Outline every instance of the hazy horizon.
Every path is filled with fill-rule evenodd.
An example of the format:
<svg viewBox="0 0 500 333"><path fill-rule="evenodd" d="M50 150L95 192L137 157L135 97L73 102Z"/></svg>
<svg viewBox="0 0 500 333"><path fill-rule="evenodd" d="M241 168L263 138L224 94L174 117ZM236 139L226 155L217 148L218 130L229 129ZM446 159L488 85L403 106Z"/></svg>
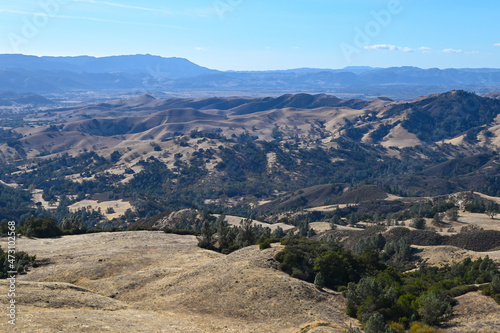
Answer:
<svg viewBox="0 0 500 333"><path fill-rule="evenodd" d="M366 68L377 69L400 68L417 68L425 70L432 69L446 70L449 69L471 70L492 69L500 69L500 67L424 67L408 65L392 66L387 67L363 65L350 65L339 68L324 68L307 66L307 67L284 68L282 69L248 70L222 69L203 66L209 69L220 71L232 72L271 71L307 70L340 70L352 68ZM37 57L41 58L45 57L64 58L70 58L87 57L99 59L100 58L105 58L127 56L147 56L167 58L178 58L185 59L197 65L201 65L195 62L190 59L176 56L163 56L155 54L144 53L132 54L114 54L98 56L85 54L75 55L41 55L17 53L0 53L0 55L18 55L30 57Z"/></svg>

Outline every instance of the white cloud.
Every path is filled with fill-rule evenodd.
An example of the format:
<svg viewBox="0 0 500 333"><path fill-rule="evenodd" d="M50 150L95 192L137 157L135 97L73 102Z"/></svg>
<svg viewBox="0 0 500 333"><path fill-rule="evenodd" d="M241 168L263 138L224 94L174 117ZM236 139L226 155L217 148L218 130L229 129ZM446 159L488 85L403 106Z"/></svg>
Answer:
<svg viewBox="0 0 500 333"><path fill-rule="evenodd" d="M172 12L151 8L142 7L126 5L108 2L104 1L90 0L73 0L73 2L82 2L95 4L99 4L116 7L132 9L139 10L156 12L166 14L172 15Z"/></svg>
<svg viewBox="0 0 500 333"><path fill-rule="evenodd" d="M432 49L428 47L422 47L415 49L409 47L405 47L397 46L389 44L379 44L377 45L373 45L365 46L364 49L371 50L387 50L392 51L411 52L420 51L426 53L430 52Z"/></svg>
<svg viewBox="0 0 500 333"><path fill-rule="evenodd" d="M428 47L420 47L416 50L423 52L424 53L430 53L432 50L432 48Z"/></svg>
<svg viewBox="0 0 500 333"><path fill-rule="evenodd" d="M494 46L499 47L500 47L500 43L495 43Z"/></svg>
<svg viewBox="0 0 500 333"><path fill-rule="evenodd" d="M198 47L200 46L194 48L196 49L194 50L199 51L205 51L206 49L202 47Z"/></svg>
<svg viewBox="0 0 500 333"><path fill-rule="evenodd" d="M373 45L365 46L364 49L371 50L388 50L393 51L398 49L398 47L394 45L386 44L379 44L377 45Z"/></svg>
<svg viewBox="0 0 500 333"><path fill-rule="evenodd" d="M415 50L408 47L401 47L397 49L404 52L414 52Z"/></svg>
<svg viewBox="0 0 500 333"><path fill-rule="evenodd" d="M463 53L463 51L458 49L454 49L448 48L449 49L445 49L441 52L446 53Z"/></svg>

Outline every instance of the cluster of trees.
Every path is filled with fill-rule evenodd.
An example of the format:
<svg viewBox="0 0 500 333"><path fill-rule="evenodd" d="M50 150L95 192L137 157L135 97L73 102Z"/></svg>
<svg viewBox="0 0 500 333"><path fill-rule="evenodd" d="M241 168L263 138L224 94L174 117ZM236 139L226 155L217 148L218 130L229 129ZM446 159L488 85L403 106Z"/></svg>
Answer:
<svg viewBox="0 0 500 333"><path fill-rule="evenodd" d="M293 277L313 283L319 273L321 275L318 279L319 287L337 288L339 286L346 285L351 281L357 281L370 270L386 267L380 261L377 256L373 257L373 252L367 250L361 255L345 250L337 243L332 241L321 242L295 237L286 237L281 242L286 248L277 254L275 258L280 262L279 268Z"/></svg>
<svg viewBox="0 0 500 333"><path fill-rule="evenodd" d="M29 207L31 204L31 196L28 192L14 189L6 186L0 183L0 220L14 220L24 216L30 213L31 209Z"/></svg>
<svg viewBox="0 0 500 333"><path fill-rule="evenodd" d="M314 283L320 289L325 287L339 289L347 299L347 313L365 323L365 332L399 332L409 328L413 322L422 322L428 325L437 325L451 316L453 306L456 302L454 298L467 292L482 289L484 294L490 295L500 302L500 273L492 260L487 257L473 261L468 259L454 265L441 268L421 266L418 270L406 273L411 255L409 240L405 238L396 239L388 243L380 233L356 245L358 254L345 250L337 243L330 241L317 241L288 237L281 240L286 248L275 256L280 263L280 269L297 278Z"/></svg>
<svg viewBox="0 0 500 333"><path fill-rule="evenodd" d="M486 284L481 287L485 290L496 292L496 284L499 278L500 274L493 261L487 257L473 261L469 257L459 263L441 268L422 266L419 270L408 273L402 273L391 267L379 272L375 275L363 277L358 283L350 282L345 293L347 300L347 313L358 318L361 322L366 323L376 314L383 317L386 322L396 322L405 327L409 327L410 323L416 321L422 321L429 325L438 325L451 315L456 302L453 298L474 290L479 290L478 284Z"/></svg>
<svg viewBox="0 0 500 333"><path fill-rule="evenodd" d="M8 271L16 271L17 273L21 273L27 270L31 266L36 267L36 256L31 256L25 252L21 251L17 251L13 257L15 258L9 257L9 252L3 250L0 246L0 279L4 279L8 277ZM13 265L14 269L10 266Z"/></svg>
<svg viewBox="0 0 500 333"><path fill-rule="evenodd" d="M45 238L49 238L58 237L64 235L70 235L108 231L118 231L121 229L115 228L102 229L101 227L96 227L88 228L82 220L76 215L72 215L63 218L59 225L53 217L39 217L31 216L20 222L16 230L18 234L28 237ZM7 221L0 222L0 232L4 237L6 234Z"/></svg>
<svg viewBox="0 0 500 333"><path fill-rule="evenodd" d="M211 216L207 216L203 221L198 240L198 246L204 248L218 251L222 253L227 254L241 248L257 244L263 249L270 246L270 243L279 241L285 234L280 226L271 232L270 228L264 228L260 226L253 225L253 220L249 218L242 220L240 226L230 226L225 220L225 215L221 214L218 218Z"/></svg>
<svg viewBox="0 0 500 333"><path fill-rule="evenodd" d="M19 224L18 231L19 234L29 237L48 238L56 237L62 235L62 231L53 218L37 218L32 216L27 219Z"/></svg>

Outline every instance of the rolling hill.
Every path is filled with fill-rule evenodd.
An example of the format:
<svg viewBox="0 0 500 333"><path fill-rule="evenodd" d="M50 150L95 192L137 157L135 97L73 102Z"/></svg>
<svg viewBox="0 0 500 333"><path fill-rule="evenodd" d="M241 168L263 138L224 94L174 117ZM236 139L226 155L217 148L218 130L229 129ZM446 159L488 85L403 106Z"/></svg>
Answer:
<svg viewBox="0 0 500 333"><path fill-rule="evenodd" d="M372 200L381 200L386 193L407 196L439 195L468 190L480 191L490 195L497 195L500 178L496 150L500 144L500 100L476 95L463 91L452 91L401 102L382 97L369 101L355 99L345 100L330 95L288 94L277 97L255 98L171 98L163 100L147 95L78 107L40 110L33 114L21 115L25 125L4 129L9 136L0 146L0 158L10 163L3 168L1 180L8 184L20 184L20 189L27 189L31 184L45 194L46 204L52 199L73 197L78 192L80 200L124 200L134 208L138 217L152 216L168 209L188 208L192 205L246 210L264 203L260 210L265 213L336 204L358 203L365 194ZM362 195L342 191L355 189L364 185L376 186Z"/></svg>
<svg viewBox="0 0 500 333"><path fill-rule="evenodd" d="M346 315L344 309L345 301L341 294L333 291L320 292L311 284L295 279L276 269L276 261L272 258L282 247L278 246L262 251L253 246L226 256L196 247L196 237L166 234L162 232L132 232L128 233L72 236L49 240L19 239L19 249L37 254L37 258L45 264L18 279L18 288L22 291L17 299L20 309L15 329L44 332L59 330L77 332L133 331L138 332L251 332L259 331L288 332L307 332L322 326L327 327L329 332L343 332L349 325L358 326L355 320ZM6 321L0 323L1 329L8 330ZM6 293L2 293L1 300L6 301Z"/></svg>

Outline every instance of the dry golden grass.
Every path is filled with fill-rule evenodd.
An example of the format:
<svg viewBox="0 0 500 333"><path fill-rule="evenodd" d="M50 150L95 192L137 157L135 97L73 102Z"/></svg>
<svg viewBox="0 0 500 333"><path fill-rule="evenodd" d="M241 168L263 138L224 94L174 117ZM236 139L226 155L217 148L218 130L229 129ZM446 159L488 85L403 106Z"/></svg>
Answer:
<svg viewBox="0 0 500 333"><path fill-rule="evenodd" d="M491 333L500 332L500 305L496 304L492 298L483 295L479 292L473 292L457 297L459 304L453 308L455 312L453 317L446 325L445 332L456 333Z"/></svg>
<svg viewBox="0 0 500 333"><path fill-rule="evenodd" d="M196 237L144 231L139 232L108 233L67 236L55 239L18 239L18 248L35 255L45 264L18 278L18 314L15 332L290 332L320 332L316 327L328 328L328 332L340 332L339 328L357 324L345 315L345 302L342 296L332 291L320 292L313 285L293 278L275 268L277 264L273 258L282 246L276 245L261 252L257 246L248 247L226 256L198 248ZM6 283L0 284L0 303L7 304ZM0 331L11 329L5 320L0 322Z"/></svg>
<svg viewBox="0 0 500 333"><path fill-rule="evenodd" d="M435 246L423 246L411 245L420 251L417 255L424 260L424 262L431 266L440 266L449 265L461 261L466 258L469 257L474 260L479 258L483 258L487 255L499 265L500 265L500 251L478 252L471 251L452 246L445 245Z"/></svg>
<svg viewBox="0 0 500 333"><path fill-rule="evenodd" d="M398 125L390 131L390 133L386 136L381 144L385 147L391 147L391 146L400 148L416 146L422 143L415 134L411 133L400 125Z"/></svg>
<svg viewBox="0 0 500 333"><path fill-rule="evenodd" d="M113 218L117 218L124 215L125 211L128 209L133 209L133 206L127 201L121 200L104 201L90 200L86 199L73 204L68 207L70 211L76 211L80 209L85 208L91 207L91 209L96 211L100 208L102 213L107 219L112 220ZM112 208L114 211L114 213L107 213L107 208Z"/></svg>

